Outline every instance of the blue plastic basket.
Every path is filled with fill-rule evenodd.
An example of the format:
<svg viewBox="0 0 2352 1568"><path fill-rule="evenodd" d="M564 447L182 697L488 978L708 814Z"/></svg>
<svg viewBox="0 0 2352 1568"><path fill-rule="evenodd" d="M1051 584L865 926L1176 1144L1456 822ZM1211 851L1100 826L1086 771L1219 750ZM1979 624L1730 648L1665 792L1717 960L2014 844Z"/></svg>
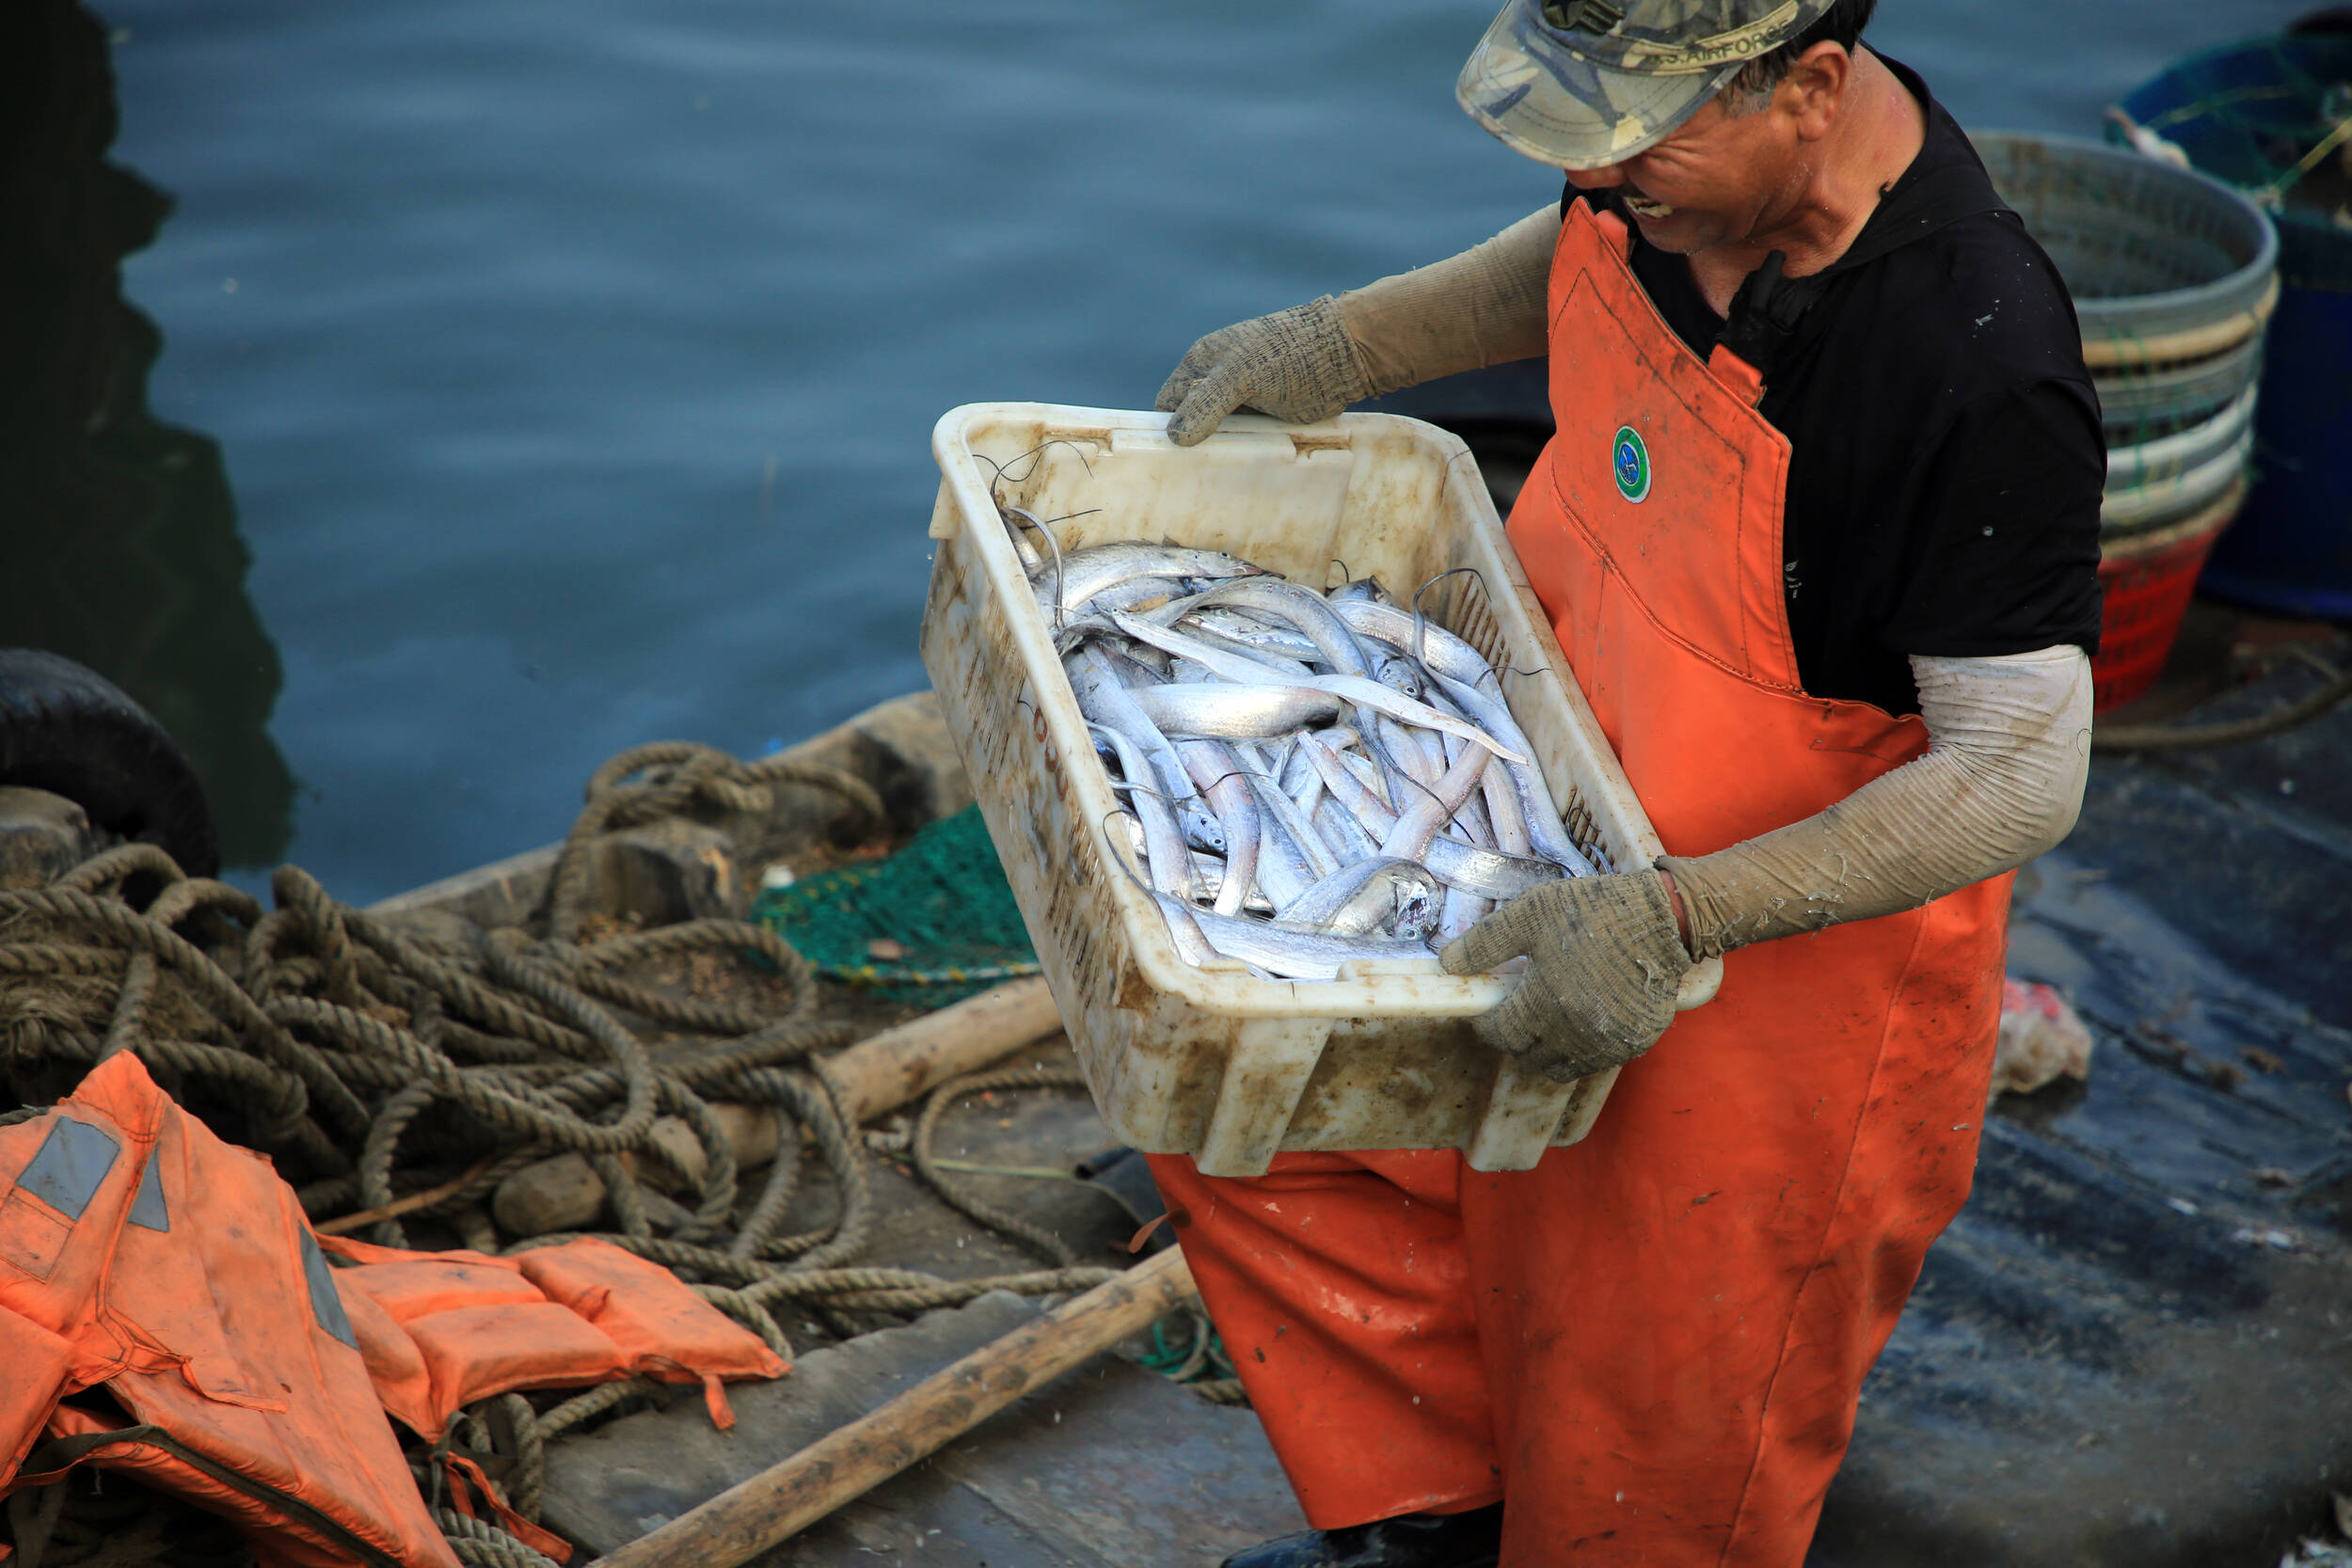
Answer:
<svg viewBox="0 0 2352 1568"><path fill-rule="evenodd" d="M2281 293L2270 328L2255 427L2254 483L2243 513L2214 551L2200 586L2217 595L2279 613L2352 621L2352 229L2338 226L2331 207L2291 201L2276 212ZM2127 96L2121 106L2132 119L2182 147L2198 168L2250 191L2269 185L2334 128L2320 104L2331 85L2352 83L2352 37L2316 35L2253 38L2180 60Z"/></svg>

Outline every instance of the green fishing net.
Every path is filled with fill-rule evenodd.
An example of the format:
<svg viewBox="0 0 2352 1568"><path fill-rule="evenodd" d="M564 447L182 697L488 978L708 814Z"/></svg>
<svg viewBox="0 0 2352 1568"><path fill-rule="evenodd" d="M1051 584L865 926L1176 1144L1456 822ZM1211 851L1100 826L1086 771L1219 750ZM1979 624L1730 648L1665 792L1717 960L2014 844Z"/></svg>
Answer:
<svg viewBox="0 0 2352 1568"><path fill-rule="evenodd" d="M751 915L791 943L820 975L867 988L888 1000L927 1007L942 1006L1008 979L1041 972L1020 911L977 805L919 830L899 851L884 859L845 866L759 894Z"/></svg>

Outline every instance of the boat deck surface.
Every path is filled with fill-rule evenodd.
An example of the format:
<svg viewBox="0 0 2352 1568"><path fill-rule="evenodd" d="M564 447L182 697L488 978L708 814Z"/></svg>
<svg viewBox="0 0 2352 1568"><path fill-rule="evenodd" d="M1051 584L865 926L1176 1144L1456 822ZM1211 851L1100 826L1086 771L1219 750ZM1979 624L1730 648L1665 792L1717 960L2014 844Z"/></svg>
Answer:
<svg viewBox="0 0 2352 1568"><path fill-rule="evenodd" d="M2352 1467L2352 705L2299 729L2223 752L2100 755L2074 837L2020 875L2010 973L2056 984L2077 1005L2098 1043L2090 1079L1994 1104L1971 1203L1931 1257L1917 1291L1867 1387L1849 1459L1828 1498L1812 1567L2264 1564L2326 1517L2328 1494ZM797 1568L865 1568L879 1562L1204 1568L1239 1544L1301 1527L1257 1423L1109 1354L1043 1389L760 1561ZM1036 1308L1001 1295L804 1356L792 1378L733 1392L741 1425L720 1435L691 1397L564 1444L549 1481L549 1521L599 1552L654 1526L947 1363ZM1111 1141L1080 1095L1041 1091L964 1103L943 1125L938 1152L979 1164L1064 1167ZM867 1258L964 1277L1037 1266L1023 1251L943 1208L886 1158L875 1178L885 1221ZM980 1176L984 1194L1050 1226L1092 1261L1121 1257L1133 1220L1091 1189L1041 1179ZM2245 687L2170 702L2197 721L2236 717L2298 695L2317 677L2291 663ZM815 1177L800 1199L814 1224L832 1200Z"/></svg>

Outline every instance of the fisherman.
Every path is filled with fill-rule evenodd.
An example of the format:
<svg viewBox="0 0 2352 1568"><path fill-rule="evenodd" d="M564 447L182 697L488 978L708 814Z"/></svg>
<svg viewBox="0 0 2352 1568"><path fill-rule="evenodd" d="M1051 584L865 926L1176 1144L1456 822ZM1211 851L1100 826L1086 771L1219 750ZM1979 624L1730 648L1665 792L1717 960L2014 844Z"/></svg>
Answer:
<svg viewBox="0 0 2352 1568"><path fill-rule="evenodd" d="M1858 44L1874 0L1510 0L1460 75L1463 106L1513 150L1567 173L1564 198L1454 259L1216 331L1193 345L1159 397L1177 443L1198 443L1238 406L1304 422L1408 384L1547 352L1556 432L1511 512L1509 534L1586 698L1669 851L1654 864L1547 884L1495 911L1443 954L1457 974L1527 958L1524 978L1480 1027L1488 1042L1561 1080L1625 1067L1593 1133L1521 1173L1478 1173L1452 1149L1286 1154L1259 1180L1209 1179L1181 1155L1152 1161L1196 1277L1313 1529L1237 1554L1227 1568L1800 1564L1851 1432L1862 1382L1972 1176L1995 1035L2010 872L2070 831L2086 777L2104 454L2099 416L2065 287L1917 73ZM1724 957L1720 995L1677 1018L1677 990L1697 959Z"/></svg>

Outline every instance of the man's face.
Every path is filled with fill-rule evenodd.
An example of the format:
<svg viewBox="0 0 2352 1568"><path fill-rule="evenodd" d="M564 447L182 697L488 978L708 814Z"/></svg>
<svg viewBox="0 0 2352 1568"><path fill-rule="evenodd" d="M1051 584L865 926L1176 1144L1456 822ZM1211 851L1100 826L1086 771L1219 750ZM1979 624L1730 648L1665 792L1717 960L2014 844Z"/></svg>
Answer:
<svg viewBox="0 0 2352 1568"><path fill-rule="evenodd" d="M1770 249L1768 241L1803 214L1819 148L1839 116L1854 61L1851 53L1834 41L1823 41L1798 57L1765 103L1737 114L1726 111L1720 95L1658 144L1621 163L1598 169L1568 172L1569 181L1586 191L1619 188L1646 242L1669 252L1691 254L1720 246Z"/></svg>
<svg viewBox="0 0 2352 1568"><path fill-rule="evenodd" d="M1617 188L1647 244L1667 251L1685 254L1746 242L1783 220L1793 191L1801 186L1802 144L1788 118L1770 105L1756 112L1730 115L1719 100L1705 104L1691 119L1659 143L1621 163L1596 169L1568 171L1567 179L1582 191Z"/></svg>

